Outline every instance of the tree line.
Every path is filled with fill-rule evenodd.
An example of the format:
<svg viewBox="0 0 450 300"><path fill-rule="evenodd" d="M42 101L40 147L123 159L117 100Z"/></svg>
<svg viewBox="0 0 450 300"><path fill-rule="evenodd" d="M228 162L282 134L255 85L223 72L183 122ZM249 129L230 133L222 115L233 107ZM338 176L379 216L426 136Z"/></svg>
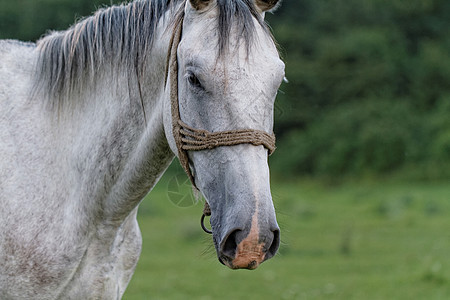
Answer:
<svg viewBox="0 0 450 300"><path fill-rule="evenodd" d="M450 2L445 0L301 0L297 1L285 1L277 13L269 18L280 44L286 63L289 83L282 86L278 101L280 111L276 126L280 136L279 153L274 158L273 166L281 171L296 174L329 175L353 175L360 176L368 173L380 175L400 170L422 178L450 177Z"/></svg>

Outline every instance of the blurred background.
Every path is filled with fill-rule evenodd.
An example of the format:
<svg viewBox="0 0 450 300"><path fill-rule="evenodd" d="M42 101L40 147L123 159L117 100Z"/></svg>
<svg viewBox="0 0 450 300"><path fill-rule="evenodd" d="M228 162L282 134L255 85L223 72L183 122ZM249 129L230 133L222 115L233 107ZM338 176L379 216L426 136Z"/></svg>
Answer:
<svg viewBox="0 0 450 300"><path fill-rule="evenodd" d="M211 241L201 231L198 222L202 206L193 198L179 196L189 194L189 188L179 177L184 176L177 160L141 206L139 218L144 238L144 247L140 263L124 299L404 299L450 299L450 0L285 0L280 9L266 17L280 46L280 52L286 64L286 75L289 82L281 86L275 108L275 129L278 149L270 159L273 195L282 231L283 244L279 255L253 272L234 272L227 270L216 261ZM97 8L122 1L80 0L0 0L0 38L34 41L50 30L63 30L82 17L92 14Z"/></svg>

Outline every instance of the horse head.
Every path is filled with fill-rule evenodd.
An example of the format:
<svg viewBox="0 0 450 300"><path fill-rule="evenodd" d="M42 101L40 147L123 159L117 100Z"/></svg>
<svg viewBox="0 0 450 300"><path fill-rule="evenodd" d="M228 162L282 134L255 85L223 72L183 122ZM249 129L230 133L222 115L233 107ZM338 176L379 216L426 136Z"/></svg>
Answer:
<svg viewBox="0 0 450 300"><path fill-rule="evenodd" d="M272 137L274 103L277 92L284 76L284 65L280 59L275 43L263 19L266 11L275 7L278 1L268 0L243 1L203 0L191 0L186 2L175 30L179 30L179 39L175 36L172 45L173 69L168 73L172 98L176 97L176 102L165 106L164 122L166 135L172 150L180 157L186 155L187 171L196 187L202 192L211 209L211 225L214 243L220 262L233 269L255 269L264 261L274 256L279 248L280 235L270 190L268 155L272 148L262 140ZM206 147L200 148L180 147L176 136L181 130L183 139L195 145L194 138L183 125L179 128L174 114L178 115L180 123L193 130L217 138L223 133L222 140L212 139L209 146L200 138L198 144ZM238 137L241 132L249 132L249 137L238 142L228 143L222 141Z"/></svg>

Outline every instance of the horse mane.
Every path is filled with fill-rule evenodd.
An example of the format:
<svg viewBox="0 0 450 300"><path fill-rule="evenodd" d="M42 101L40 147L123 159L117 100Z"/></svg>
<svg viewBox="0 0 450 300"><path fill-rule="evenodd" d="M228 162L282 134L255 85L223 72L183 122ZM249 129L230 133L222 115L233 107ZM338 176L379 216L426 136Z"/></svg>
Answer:
<svg viewBox="0 0 450 300"><path fill-rule="evenodd" d="M39 53L37 75L37 89L42 88L53 106L61 107L73 92L80 92L84 89L90 87L101 70L105 66L111 66L114 71L126 70L130 82L131 76L137 82L140 94L140 80L143 75L145 64L155 39L156 28L166 12L173 10L172 26L184 15L184 5L179 5L188 0L136 0L131 3L100 9L92 16L81 20L65 31L57 32L52 32L38 41L37 45ZM229 48L231 27L235 26L238 31L238 39L244 40L248 53L255 31L254 17L270 36L270 31L253 4L253 0L216 0L219 12L217 29L219 36L218 53L219 57L226 54Z"/></svg>

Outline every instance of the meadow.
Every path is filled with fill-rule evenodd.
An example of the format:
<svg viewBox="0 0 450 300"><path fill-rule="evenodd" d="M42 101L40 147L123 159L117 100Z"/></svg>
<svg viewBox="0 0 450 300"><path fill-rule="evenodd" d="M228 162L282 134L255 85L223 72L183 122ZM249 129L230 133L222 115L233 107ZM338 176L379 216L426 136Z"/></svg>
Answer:
<svg viewBox="0 0 450 300"><path fill-rule="evenodd" d="M305 179L274 179L272 183L273 195L282 232L282 244L278 255L254 271L241 270L232 272L217 261L210 236L203 233L199 224L202 208L202 202L193 204L190 197L174 201L174 179L182 179L181 173L172 171L166 174L141 205L138 217L143 237L143 251L136 271L123 299L345 299L450 299L450 185L446 182L407 182L398 180L358 181L332 184L321 181ZM190 189L185 186L181 186L181 195Z"/></svg>

